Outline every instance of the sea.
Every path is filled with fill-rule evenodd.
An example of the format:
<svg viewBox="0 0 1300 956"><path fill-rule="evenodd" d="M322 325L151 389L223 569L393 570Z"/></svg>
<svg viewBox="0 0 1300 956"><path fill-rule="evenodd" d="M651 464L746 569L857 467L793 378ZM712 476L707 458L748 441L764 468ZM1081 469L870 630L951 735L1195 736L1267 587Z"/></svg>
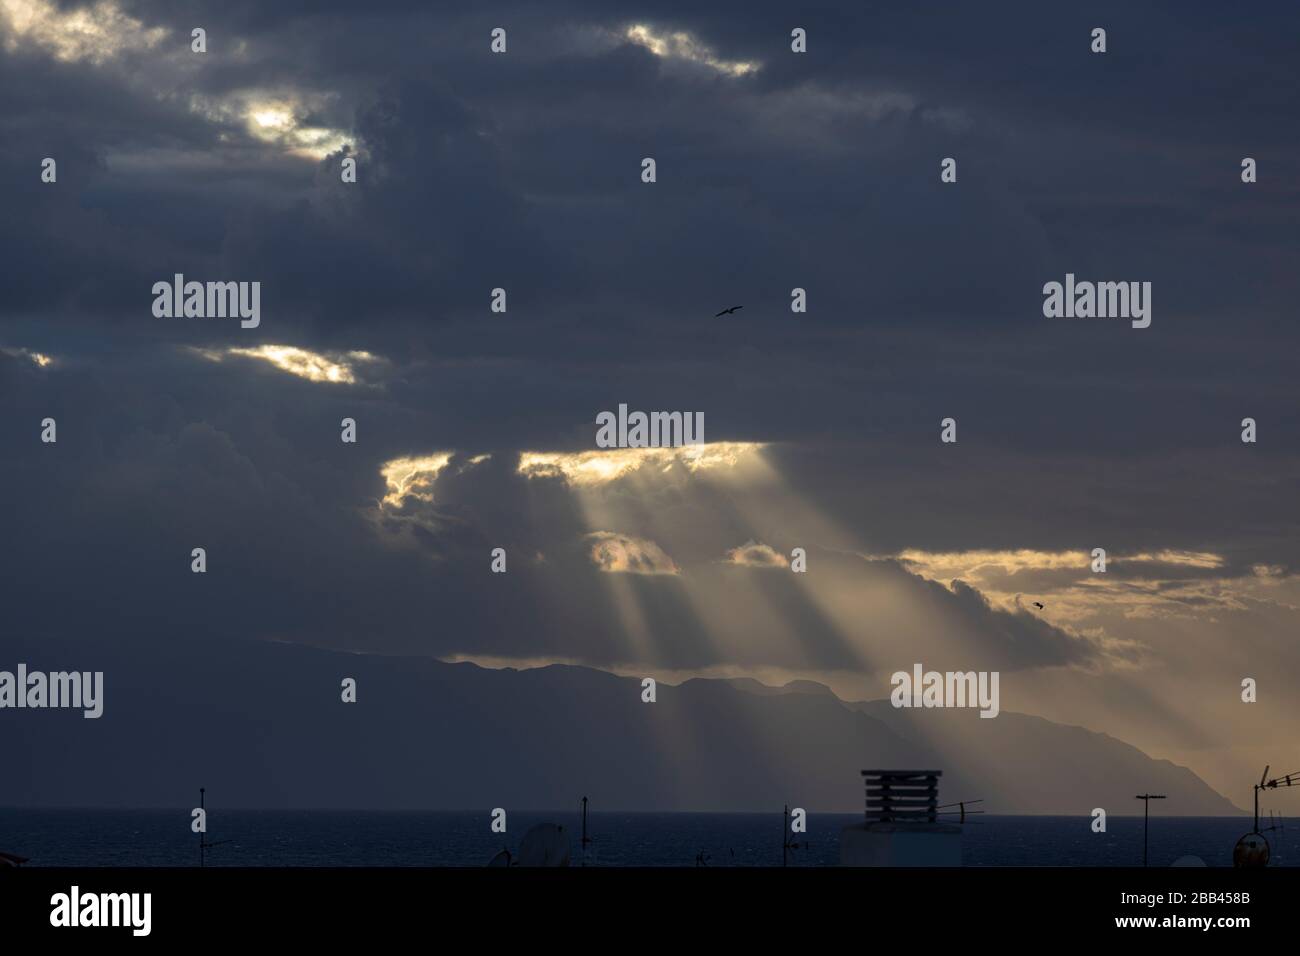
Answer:
<svg viewBox="0 0 1300 956"><path fill-rule="evenodd" d="M788 834L783 813L659 813L589 812L586 826L591 841L583 851L581 812L508 812L505 833L492 833L490 811L444 811L209 810L204 865L262 867L483 866L503 847L515 855L522 835L535 823L561 824L570 840L571 864L616 867L837 866L840 828L862 821L861 814L808 814L806 833ZM200 865L199 835L192 832L188 809L150 810L0 809L0 850L29 858L28 866L177 867ZM969 817L963 827L963 863L967 866L1142 866L1144 818L1109 816L1104 834L1093 832L1091 816L979 816ZM1253 828L1251 817L1151 817L1147 837L1148 865L1231 866L1234 843ZM1265 831L1271 850L1270 866L1300 866L1300 826Z"/></svg>

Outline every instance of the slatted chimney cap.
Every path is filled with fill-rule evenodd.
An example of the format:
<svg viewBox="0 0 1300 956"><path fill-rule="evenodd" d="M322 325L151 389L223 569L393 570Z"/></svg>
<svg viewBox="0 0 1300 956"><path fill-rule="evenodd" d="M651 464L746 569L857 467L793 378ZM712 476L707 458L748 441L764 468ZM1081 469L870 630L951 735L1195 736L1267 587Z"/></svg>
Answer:
<svg viewBox="0 0 1300 956"><path fill-rule="evenodd" d="M868 824L933 824L938 822L938 780L942 771L932 770L897 770L876 769L862 771L865 788L865 816Z"/></svg>
<svg viewBox="0 0 1300 956"><path fill-rule="evenodd" d="M860 775L867 776L881 776L905 778L928 777L938 777L942 775L942 771L938 770L902 770L873 769L869 770L862 770Z"/></svg>

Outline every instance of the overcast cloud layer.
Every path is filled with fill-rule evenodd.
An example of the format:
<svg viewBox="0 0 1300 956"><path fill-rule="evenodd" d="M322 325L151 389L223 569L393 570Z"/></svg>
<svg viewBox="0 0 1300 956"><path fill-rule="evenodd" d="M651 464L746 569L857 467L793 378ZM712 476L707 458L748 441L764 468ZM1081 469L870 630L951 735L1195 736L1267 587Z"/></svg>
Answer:
<svg viewBox="0 0 1300 956"><path fill-rule="evenodd" d="M995 19L968 3L943 13L867 5L549 3L450 9L424 3L108 2L84 31L74 3L0 0L0 450L0 561L9 630L99 642L172 634L178 643L236 635L359 650L505 662L573 661L630 673L814 676L851 700L886 696L889 672L912 665L1004 671L1002 707L1105 731L1193 769L1226 792L1273 759L1300 719L1297 358L1300 12L1278 2L1233 15L1212 4L1007 5ZM594 415L619 405L704 412L707 441L737 443L707 465L670 456L592 472ZM1041 286L1070 272L1082 279L1151 281L1153 322L1043 318ZM173 277L261 282L261 321L154 318L151 286ZM1089 54L1088 32L1106 25L1111 52ZM1260 703L1240 703L1241 678L1260 680ZM1087 568L1095 546L1113 558L1105 578ZM939 443L939 421L957 418L959 443ZM209 573L190 574L191 548L207 548ZM208 54L189 52L192 27L207 29ZM808 30L808 54L790 53L792 27ZM488 50L495 26L508 29L508 54ZM357 184L339 181L344 156L358 158ZM945 156L958 158L958 183L939 182ZM39 442L44 417L58 420L58 444ZM1258 160L1259 182L1240 182L1243 156ZM791 288L807 289L808 313L790 312ZM58 183L40 182L42 158L58 160ZM787 568L794 547L808 552L806 576ZM508 290L507 314L488 310L494 287ZM342 418L357 420L357 444L339 442ZM1240 442L1242 418L1258 421L1259 442ZM496 547L508 551L508 574L488 571ZM657 183L639 181L644 156L657 159Z"/></svg>

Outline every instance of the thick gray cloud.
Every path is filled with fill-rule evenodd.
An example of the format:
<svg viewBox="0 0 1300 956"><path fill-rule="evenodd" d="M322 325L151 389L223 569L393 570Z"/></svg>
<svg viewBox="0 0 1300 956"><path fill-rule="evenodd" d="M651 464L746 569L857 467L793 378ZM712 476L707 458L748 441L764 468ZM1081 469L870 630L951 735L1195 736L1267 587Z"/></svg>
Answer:
<svg viewBox="0 0 1300 956"><path fill-rule="evenodd" d="M521 6L467 16L395 3L359 19L345 6L276 9L136 4L128 8L144 23L171 27L170 46L93 65L56 63L27 43L0 59L5 103L0 172L11 191L4 255L14 277L4 304L4 336L51 350L77 328L120 342L132 339L272 341L477 362L479 388L491 388L478 428L511 416L534 443L593 412L575 377L604 392L617 380L627 400L703 407L726 433L753 439L885 433L896 441L956 410L1001 444L1081 450L1187 447L1249 414L1268 422L1269 449L1297 437L1288 386L1295 372L1288 314L1297 292L1294 271L1294 126L1271 78L1289 62L1275 32L1245 25L1206 33L1207 12L1174 7L1089 12L1110 24L1111 53L1086 53L1087 19L1025 7L1015 19L962 10L926 20L891 11L854 15L828 7L809 15L812 54L789 54L785 10L695 13L689 8L558 5L543 14ZM364 151L358 185L338 183L336 155L319 166L257 141L236 117L213 121L192 109L192 97L216 101L250 89L328 98L301 121L339 127ZM266 321L255 333L150 317L148 287L175 272L262 281ZM1154 282L1155 324L1141 334L1119 322L1043 320L1040 286L1066 273ZM638 20L661 32L685 28L724 59L762 62L758 73L733 79L704 67L681 69L616 34ZM504 409L536 403L519 386L536 383L561 404L520 420ZM183 49L190 23L209 29L212 52L200 60ZM511 53L494 58L485 39L497 22L512 28ZM1247 153L1261 160L1261 182L1241 185L1236 164ZM36 161L57 153L61 184L41 186ZM636 178L642 155L658 158L661 182L646 187ZM959 159L959 186L938 183L939 157ZM509 289L511 314L490 316L488 290ZM789 289L809 289L810 313L789 313ZM746 311L714 322L715 305L742 301Z"/></svg>
<svg viewBox="0 0 1300 956"><path fill-rule="evenodd" d="M1177 652L1157 629L1109 643L1092 631L989 603L975 584L932 584L884 557L906 550L1185 550L1222 555L1221 579L1267 564L1283 580L1297 569L1296 269L1296 8L1279 3L1239 20L1212 4L1102 5L1068 12L1029 2L998 11L731 4L516 3L465 12L417 3L186 2L121 4L143 26L170 29L166 41L101 59L60 60L30 35L0 43L1 348L49 353L53 366L0 351L3 569L13 629L74 635L112 629L183 638L236 634L359 649L659 665L877 673L918 660L1020 671L1076 667L1092 673ZM624 401L634 408L704 410L709 440L759 441L777 482L764 486L702 478L611 486L597 497L615 522L594 521L583 493L514 472L519 451L590 448L594 414ZM173 275L262 282L262 325L152 317L150 287ZM1041 285L1064 276L1153 282L1153 324L1043 318ZM191 351L272 344L383 356L361 386L309 383L249 357L212 362ZM297 126L337 131L360 162L356 185L339 182L340 148L321 159L295 155L248 117L288 101ZM456 451L429 501L380 510L386 460ZM681 572L654 576L603 572L590 558L592 532L652 542ZM654 53L624 35L634 22L661 36L684 30L717 62L762 64L744 76ZM724 555L749 541L811 553L807 582L782 569L723 567ZM856 614L855 593L881 594L879 618ZM1110 53L1088 54L1088 31L1108 27ZM938 444L939 419L958 418L959 444ZM190 27L207 28L210 53L188 53ZM211 572L190 575L188 553L206 546ZM492 27L509 29L509 54L488 52ZM487 573L496 546L510 551L508 576ZM58 445L37 441L43 417L58 418ZM809 30L809 54L788 51L794 25ZM342 417L358 419L358 445L337 440ZM958 184L939 183L942 157L958 158ZM1259 183L1240 183L1241 157L1259 160ZM487 311L495 286L509 290L508 314ZM38 181L43 157L58 158L58 184ZM808 289L809 313L789 312L792 287ZM1245 416L1259 421L1259 444L1237 440ZM639 182L641 157L656 157L659 182Z"/></svg>
<svg viewBox="0 0 1300 956"><path fill-rule="evenodd" d="M158 403L146 366L35 369L26 359L0 356L0 383L18 422L37 423L48 414L59 422L59 442L49 446L34 440L39 428L10 428L5 438L20 450L7 474L12 494L26 504L2 519L6 540L23 543L4 552L5 581L28 599L12 611L13 627L71 634L107 617L122 632L175 628L184 634L253 636L382 651L574 658L601 664L636 661L672 668L757 665L838 669L861 668L866 647L926 647L926 621L948 616L947 638L969 646L970 658L1010 668L1093 661L1098 649L1029 617L991 610L977 596L927 583L894 564L826 551L811 525L746 518L764 512L764 492L739 481L680 473L677 481L615 482L594 492L578 492L560 478L525 478L516 472L518 450L471 444L472 432L454 434L461 449L429 489L433 499L379 504L389 491L379 470L384 460L458 445L456 440L411 449L409 434L454 433L426 416L410 416L406 430L378 423L383 403L256 368L236 370L177 352L153 360L190 379L188 389ZM593 556L591 532L612 532L666 551L676 575L609 574ZM784 553L800 542L810 548L814 574L799 580L786 569L723 567L726 553L757 532L775 536ZM874 587L897 595L887 612L848 633L817 604L824 593ZM744 643L717 643L693 585L718 612L752 603L751 590L767 593L772 613L756 617ZM625 585L653 640L636 645L612 588ZM240 395L218 411L204 393L232 375L241 383ZM359 418L359 445L340 443L336 425L345 414ZM595 526L582 510L593 494L614 526ZM203 578L189 573L190 549L207 550L210 571ZM508 549L508 575L488 572L493 547ZM632 571L651 566L632 559Z"/></svg>

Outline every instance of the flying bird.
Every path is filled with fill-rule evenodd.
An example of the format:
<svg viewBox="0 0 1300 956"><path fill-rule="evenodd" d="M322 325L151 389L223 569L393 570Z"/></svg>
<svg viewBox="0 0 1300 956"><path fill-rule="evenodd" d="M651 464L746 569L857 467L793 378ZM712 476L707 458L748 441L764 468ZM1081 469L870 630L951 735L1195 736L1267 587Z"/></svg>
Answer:
<svg viewBox="0 0 1300 956"><path fill-rule="evenodd" d="M715 317L719 317L723 315L730 314L744 307L743 305L737 305L723 310L716 314Z"/></svg>
<svg viewBox="0 0 1300 956"><path fill-rule="evenodd" d="M1033 602L1033 606L1039 609L1044 609L1044 605L1042 603L1038 602Z"/></svg>

